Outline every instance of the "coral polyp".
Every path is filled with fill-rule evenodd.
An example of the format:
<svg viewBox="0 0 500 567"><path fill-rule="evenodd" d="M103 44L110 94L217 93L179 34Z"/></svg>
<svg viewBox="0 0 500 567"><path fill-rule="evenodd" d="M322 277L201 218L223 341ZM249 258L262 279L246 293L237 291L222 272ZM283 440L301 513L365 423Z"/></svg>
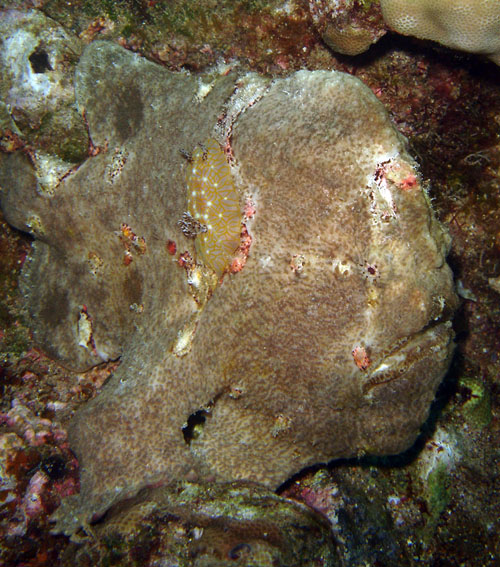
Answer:
<svg viewBox="0 0 500 567"><path fill-rule="evenodd" d="M197 147L193 153L186 177L188 196L188 210L191 217L203 227L196 236L196 252L203 263L215 271L217 275L221 276L230 263L240 243L241 221L241 211L237 192L234 186L230 168L224 153L215 139L208 139L205 144Z"/></svg>

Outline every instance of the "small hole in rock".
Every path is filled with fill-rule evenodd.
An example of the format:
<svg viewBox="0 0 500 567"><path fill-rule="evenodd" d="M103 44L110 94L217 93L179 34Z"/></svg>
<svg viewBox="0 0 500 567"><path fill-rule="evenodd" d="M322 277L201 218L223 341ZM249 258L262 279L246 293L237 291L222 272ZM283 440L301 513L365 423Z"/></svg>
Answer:
<svg viewBox="0 0 500 567"><path fill-rule="evenodd" d="M29 60L32 68L34 72L38 74L54 70L50 64L48 55L46 51L42 49L37 49L29 56Z"/></svg>
<svg viewBox="0 0 500 567"><path fill-rule="evenodd" d="M203 409L201 409L190 415L187 421L187 423L182 429L183 434L186 444L190 445L191 441L199 436L204 425L209 412Z"/></svg>
<svg viewBox="0 0 500 567"><path fill-rule="evenodd" d="M46 458L41 461L40 468L53 480L62 479L67 472L66 468L66 464L64 460L61 456L57 455L53 455Z"/></svg>
<svg viewBox="0 0 500 567"><path fill-rule="evenodd" d="M249 556L252 550L250 545L246 543L240 543L230 550L228 554L228 557L233 560L238 560Z"/></svg>

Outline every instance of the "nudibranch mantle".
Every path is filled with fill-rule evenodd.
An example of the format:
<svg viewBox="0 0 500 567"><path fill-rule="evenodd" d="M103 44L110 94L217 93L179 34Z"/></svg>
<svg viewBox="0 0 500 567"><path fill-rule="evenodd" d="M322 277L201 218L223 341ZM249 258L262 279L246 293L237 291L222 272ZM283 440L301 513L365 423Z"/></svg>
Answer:
<svg viewBox="0 0 500 567"><path fill-rule="evenodd" d="M203 145L199 145L194 151L186 173L186 180L188 195L188 211L192 218L199 222L203 228L196 236L195 246L198 257L220 277L229 265L240 243L241 224L242 214L238 194L234 185L230 166L222 149L215 139L208 139Z"/></svg>

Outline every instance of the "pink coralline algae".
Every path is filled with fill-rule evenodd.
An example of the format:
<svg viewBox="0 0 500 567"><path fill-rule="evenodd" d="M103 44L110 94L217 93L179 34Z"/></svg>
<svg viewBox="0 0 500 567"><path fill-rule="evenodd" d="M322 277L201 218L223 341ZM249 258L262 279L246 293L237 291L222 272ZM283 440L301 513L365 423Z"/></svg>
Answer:
<svg viewBox="0 0 500 567"><path fill-rule="evenodd" d="M28 407L18 400L14 398L11 410L0 414L0 423L2 427L0 438L0 490L3 506L3 520L0 532L1 536L24 536L39 523L47 522L47 516L60 504L61 498L73 495L78 491L78 482L74 475L77 464L68 447L65 431L57 427L51 420L37 416Z"/></svg>
<svg viewBox="0 0 500 567"><path fill-rule="evenodd" d="M451 272L445 260L450 240L434 216L416 168L400 136L372 92L354 77L331 71L300 71L280 80L232 72L202 76L173 73L111 44L95 42L86 49L76 69L77 106L87 119L93 147L102 148L48 192L40 192L35 171L22 152L0 158L1 203L8 221L37 239L24 269L23 284L37 342L68 366L82 370L109 359L122 361L96 398L79 409L69 426L69 441L81 466L81 494L67 499L56 513L57 529L70 533L103 514L112 504L154 484L186 479L223 481L245 479L275 487L306 466L342 457L400 452L413 444L448 365L454 345L450 319L456 306ZM192 236L183 234L179 222L189 210L186 182L187 158L208 139L226 149L225 163L238 205L238 245L230 249L222 267L214 266Z"/></svg>

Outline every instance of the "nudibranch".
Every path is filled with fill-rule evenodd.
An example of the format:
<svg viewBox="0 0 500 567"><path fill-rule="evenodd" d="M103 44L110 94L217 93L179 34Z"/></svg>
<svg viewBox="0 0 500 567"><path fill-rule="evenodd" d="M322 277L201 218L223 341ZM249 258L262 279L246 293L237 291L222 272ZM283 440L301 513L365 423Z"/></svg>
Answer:
<svg viewBox="0 0 500 567"><path fill-rule="evenodd" d="M193 153L187 170L186 179L188 195L188 210L189 214L199 226L196 236L195 244L198 257L204 264L214 270L219 278L229 265L240 243L242 215L238 194L235 188L229 164L223 151L215 139L209 139L204 144L197 147Z"/></svg>

